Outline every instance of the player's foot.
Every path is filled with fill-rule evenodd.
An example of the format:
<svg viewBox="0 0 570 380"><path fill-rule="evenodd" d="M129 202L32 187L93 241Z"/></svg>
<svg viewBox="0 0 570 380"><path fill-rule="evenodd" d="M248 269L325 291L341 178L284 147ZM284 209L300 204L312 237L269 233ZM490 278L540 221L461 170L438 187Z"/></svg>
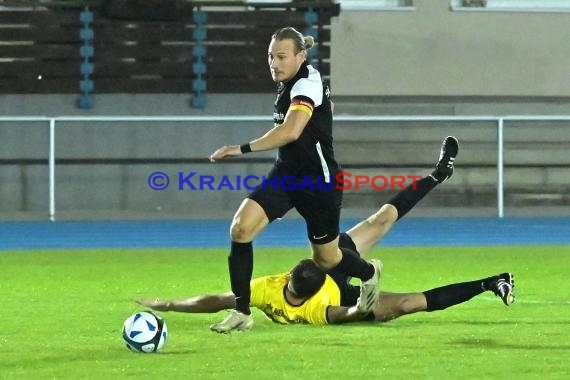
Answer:
<svg viewBox="0 0 570 380"><path fill-rule="evenodd" d="M447 136L443 141L438 161L436 164L436 169L431 175L435 180L441 183L448 179L453 175L454 169L454 161L458 153L459 145L457 138L451 136Z"/></svg>
<svg viewBox="0 0 570 380"><path fill-rule="evenodd" d="M369 280L362 282L360 289L360 297L358 298L356 306L358 311L363 312L369 312L373 310L379 299L380 287L379 289L380 276L382 268L382 262L377 259L372 259L371 263L374 267L374 275Z"/></svg>
<svg viewBox="0 0 570 380"><path fill-rule="evenodd" d="M214 324L210 326L210 330L220 333L228 333L235 330L237 331L250 330L253 326L253 316L251 315L244 314L236 310L232 310L230 313L222 322Z"/></svg>
<svg viewBox="0 0 570 380"><path fill-rule="evenodd" d="M514 284L514 275L511 273L504 273L497 276L495 281L492 282L489 290L493 291L495 295L501 298L505 305L509 306L515 301Z"/></svg>

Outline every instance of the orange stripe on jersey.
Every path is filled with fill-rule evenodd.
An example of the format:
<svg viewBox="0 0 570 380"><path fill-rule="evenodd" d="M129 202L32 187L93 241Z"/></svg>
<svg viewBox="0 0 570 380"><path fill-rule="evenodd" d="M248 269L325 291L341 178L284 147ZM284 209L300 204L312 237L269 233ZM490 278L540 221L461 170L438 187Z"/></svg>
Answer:
<svg viewBox="0 0 570 380"><path fill-rule="evenodd" d="M302 111L306 113L311 117L312 115L313 109L313 105L309 102L302 100L294 100L290 105L289 110L295 111L296 110Z"/></svg>

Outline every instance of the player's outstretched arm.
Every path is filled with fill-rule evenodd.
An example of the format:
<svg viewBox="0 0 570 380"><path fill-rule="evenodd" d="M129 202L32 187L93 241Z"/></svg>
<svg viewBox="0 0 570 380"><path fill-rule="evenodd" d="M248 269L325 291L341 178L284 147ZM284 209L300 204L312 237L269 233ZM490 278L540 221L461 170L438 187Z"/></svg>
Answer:
<svg viewBox="0 0 570 380"><path fill-rule="evenodd" d="M308 123L310 116L306 112L300 111L293 111L289 110L283 123L275 126L261 137L257 138L246 144L247 149L242 151L242 146L238 145L234 145L224 146L218 149L208 157L211 162L219 161L227 157L239 156L247 152L265 151L281 147L297 140Z"/></svg>
<svg viewBox="0 0 570 380"><path fill-rule="evenodd" d="M356 306L349 307L339 306L329 306L327 310L327 318L330 324L338 324L350 322L354 322L359 321L365 318L370 312L363 312L358 310Z"/></svg>
<svg viewBox="0 0 570 380"><path fill-rule="evenodd" d="M277 125L262 136L250 142L250 144L252 151L264 151L278 148L295 141L300 137L304 129L308 124L310 117L306 112L290 109L286 114L283 124Z"/></svg>
<svg viewBox="0 0 570 380"><path fill-rule="evenodd" d="M183 300L151 300L141 299L134 301L139 304L157 311L171 311L191 313L214 313L223 310L235 308L235 295L231 292L208 295L203 295L190 298Z"/></svg>

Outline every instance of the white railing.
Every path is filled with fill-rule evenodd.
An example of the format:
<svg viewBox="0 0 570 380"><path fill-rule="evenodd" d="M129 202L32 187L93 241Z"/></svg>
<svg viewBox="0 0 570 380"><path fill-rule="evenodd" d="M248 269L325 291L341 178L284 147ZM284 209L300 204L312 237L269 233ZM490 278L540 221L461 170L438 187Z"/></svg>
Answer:
<svg viewBox="0 0 570 380"><path fill-rule="evenodd" d="M45 122L49 124L49 155L48 159L49 175L49 217L51 221L55 221L55 128L57 122L81 121L90 122L149 122L153 121L172 122L272 122L272 118L267 116L255 116L250 116L71 116L49 117L36 116L22 117L0 117L0 122L16 122L20 121L31 122ZM374 115L364 116L341 115L333 117L335 121L356 122L392 122L467 121L496 122L497 128L497 214L500 219L504 216L504 133L505 122L514 121L570 121L570 115L553 115L527 116L523 115L501 116L384 116Z"/></svg>

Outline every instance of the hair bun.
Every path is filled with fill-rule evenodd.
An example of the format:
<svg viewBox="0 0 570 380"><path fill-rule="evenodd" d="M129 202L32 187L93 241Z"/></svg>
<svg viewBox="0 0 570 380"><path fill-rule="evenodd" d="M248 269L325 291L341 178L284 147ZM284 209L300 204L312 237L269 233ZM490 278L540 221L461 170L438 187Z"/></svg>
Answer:
<svg viewBox="0 0 570 380"><path fill-rule="evenodd" d="M315 43L315 40L313 36L304 36L303 38L304 40L304 44L306 49L312 48Z"/></svg>

